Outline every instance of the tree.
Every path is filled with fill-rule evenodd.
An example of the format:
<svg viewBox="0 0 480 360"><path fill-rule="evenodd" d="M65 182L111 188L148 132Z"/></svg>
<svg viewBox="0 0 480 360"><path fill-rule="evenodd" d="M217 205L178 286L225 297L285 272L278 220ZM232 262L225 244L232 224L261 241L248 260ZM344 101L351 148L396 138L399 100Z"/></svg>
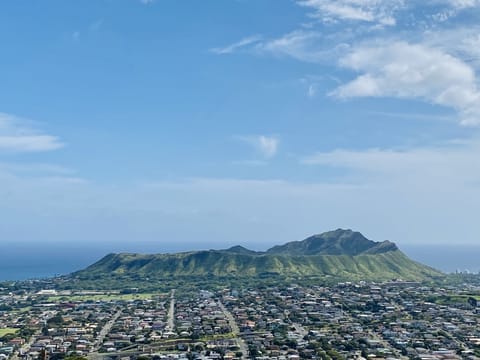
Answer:
<svg viewBox="0 0 480 360"><path fill-rule="evenodd" d="M41 332L43 336L47 336L49 335L49 331L47 326L43 326L41 330Z"/></svg>
<svg viewBox="0 0 480 360"><path fill-rule="evenodd" d="M47 320L47 324L51 326L56 326L64 324L64 321L62 315L59 313L57 314L51 318Z"/></svg>

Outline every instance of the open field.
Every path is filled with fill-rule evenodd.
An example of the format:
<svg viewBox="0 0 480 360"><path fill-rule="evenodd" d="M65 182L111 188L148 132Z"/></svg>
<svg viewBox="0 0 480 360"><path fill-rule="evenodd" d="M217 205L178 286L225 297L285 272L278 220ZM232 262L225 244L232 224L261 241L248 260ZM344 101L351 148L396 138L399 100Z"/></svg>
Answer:
<svg viewBox="0 0 480 360"><path fill-rule="evenodd" d="M46 300L48 302L74 302L78 301L82 302L89 301L116 301L121 300L125 301L136 300L146 300L151 299L158 296L163 297L167 294L151 293L136 293L134 294L103 294L81 295L70 295L48 296Z"/></svg>
<svg viewBox="0 0 480 360"><path fill-rule="evenodd" d="M466 304L470 298L472 298L478 301L480 301L480 295L474 294L469 295L465 294L453 294L449 295L432 296L428 300L433 302L437 304L445 305L462 303Z"/></svg>
<svg viewBox="0 0 480 360"><path fill-rule="evenodd" d="M17 332L18 330L19 329L11 328L0 328L0 337L2 337L8 334L13 334Z"/></svg>

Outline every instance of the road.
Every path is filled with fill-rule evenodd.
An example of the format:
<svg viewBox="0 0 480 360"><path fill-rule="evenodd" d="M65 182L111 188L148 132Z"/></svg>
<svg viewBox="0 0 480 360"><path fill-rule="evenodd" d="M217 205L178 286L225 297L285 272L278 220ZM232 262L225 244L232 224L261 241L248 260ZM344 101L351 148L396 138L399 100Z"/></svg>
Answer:
<svg viewBox="0 0 480 360"><path fill-rule="evenodd" d="M29 341L22 345L20 349L12 355L11 360L19 360L20 356L20 354L26 354L35 341L38 336L40 335L40 331L37 331L35 334L30 337Z"/></svg>
<svg viewBox="0 0 480 360"><path fill-rule="evenodd" d="M170 300L170 304L167 321L167 330L172 331L174 330L174 325L175 305L175 289L173 289L171 293Z"/></svg>
<svg viewBox="0 0 480 360"><path fill-rule="evenodd" d="M301 335L302 338L308 334L308 331L302 326L298 323L292 323L292 325L295 329L296 332Z"/></svg>
<svg viewBox="0 0 480 360"><path fill-rule="evenodd" d="M105 337L110 331L112 327L117 320L120 316L122 312L123 311L119 310L114 315L104 326L98 335L93 347L93 351L98 351L98 350L101 346Z"/></svg>
<svg viewBox="0 0 480 360"><path fill-rule="evenodd" d="M242 356L243 359L249 359L248 354L248 348L245 342L240 336L240 331L236 322L232 314L228 311L220 300L219 299L218 304L219 306L223 312L229 323L229 325L232 330L233 336L234 334L238 346L243 355Z"/></svg>

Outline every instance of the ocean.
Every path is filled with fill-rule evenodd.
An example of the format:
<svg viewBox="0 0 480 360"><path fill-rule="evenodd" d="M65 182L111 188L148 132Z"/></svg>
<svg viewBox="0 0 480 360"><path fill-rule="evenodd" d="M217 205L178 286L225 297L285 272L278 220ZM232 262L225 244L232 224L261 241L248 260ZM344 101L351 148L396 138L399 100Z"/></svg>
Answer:
<svg viewBox="0 0 480 360"><path fill-rule="evenodd" d="M60 246L56 244L28 246L24 244L9 244L6 246L2 245L0 249L0 281L9 280L20 280L49 277L66 274L79 270L95 262L110 252L120 251L106 245L102 246L78 247ZM400 246L401 250L414 260L448 273L459 271L466 272L480 273L480 246L417 245ZM137 251L133 245L127 251L150 252L154 251L140 247ZM168 249L163 252L180 251L179 249ZM158 248L155 252L162 252Z"/></svg>
<svg viewBox="0 0 480 360"><path fill-rule="evenodd" d="M67 274L85 267L98 260L104 255L103 251L97 251L90 249L83 250L78 248L70 249L56 245L42 246L29 245L31 246L9 244L8 246L1 246L0 277L0 281L9 280L20 280L50 277L58 275Z"/></svg>
<svg viewBox="0 0 480 360"><path fill-rule="evenodd" d="M159 248L159 245L134 243L126 244L99 243L71 244L46 243L38 244L12 243L4 244L0 244L0 281L11 280L17 280L36 279L68 274L82 269L94 263L109 253L130 252L148 253L163 252L173 252L186 251L196 248L187 244L183 244L184 248L179 248L177 244L172 244Z"/></svg>
<svg viewBox="0 0 480 360"><path fill-rule="evenodd" d="M401 250L412 259L447 273L461 272L480 273L480 245L405 245L400 247Z"/></svg>

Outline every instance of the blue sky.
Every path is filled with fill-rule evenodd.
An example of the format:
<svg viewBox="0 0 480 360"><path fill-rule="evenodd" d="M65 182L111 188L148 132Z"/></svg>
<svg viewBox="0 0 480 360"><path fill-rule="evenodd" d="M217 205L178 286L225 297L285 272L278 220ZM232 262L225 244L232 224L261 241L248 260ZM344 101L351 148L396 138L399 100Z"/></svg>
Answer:
<svg viewBox="0 0 480 360"><path fill-rule="evenodd" d="M3 1L0 6L0 80L0 242L9 243L101 244L107 248L150 249L157 251L226 246L238 243L258 249L340 227L358 230L374 240L389 239L402 244L455 243L476 244L480 193L480 93L478 75L480 67L480 0L208 0L202 1L142 0L50 1Z"/></svg>

